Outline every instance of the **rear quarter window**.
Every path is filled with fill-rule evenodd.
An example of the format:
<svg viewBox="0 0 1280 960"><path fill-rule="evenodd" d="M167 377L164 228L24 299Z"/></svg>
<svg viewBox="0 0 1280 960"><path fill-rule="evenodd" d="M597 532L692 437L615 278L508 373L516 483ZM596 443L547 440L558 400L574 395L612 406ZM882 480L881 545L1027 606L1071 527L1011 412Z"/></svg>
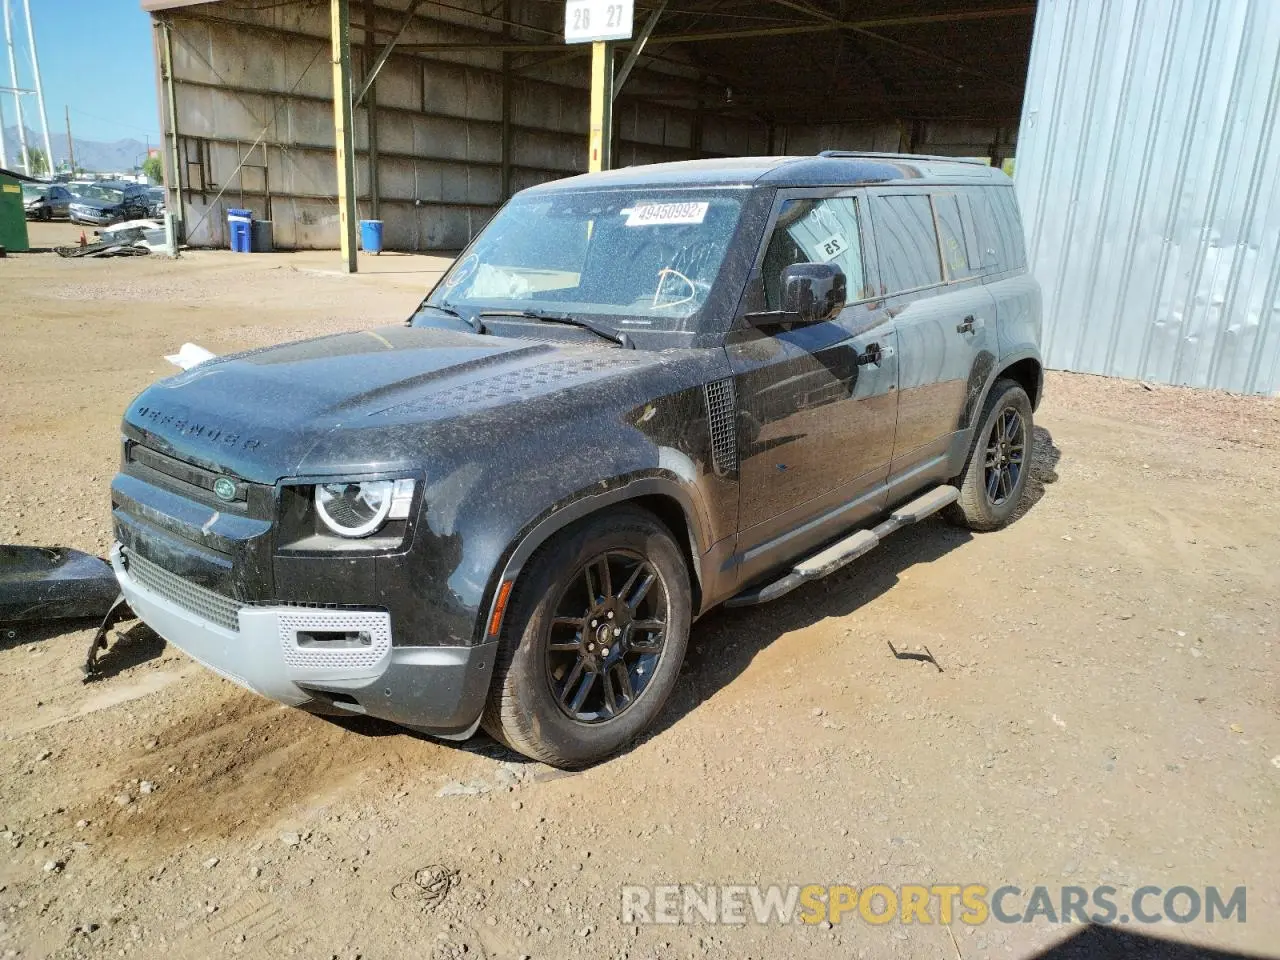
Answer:
<svg viewBox="0 0 1280 960"><path fill-rule="evenodd" d="M967 190L977 227L979 245L982 249L984 261L983 273L1001 273L1026 270L1026 261L1022 225L1012 187L1000 186L996 187L977 187Z"/></svg>

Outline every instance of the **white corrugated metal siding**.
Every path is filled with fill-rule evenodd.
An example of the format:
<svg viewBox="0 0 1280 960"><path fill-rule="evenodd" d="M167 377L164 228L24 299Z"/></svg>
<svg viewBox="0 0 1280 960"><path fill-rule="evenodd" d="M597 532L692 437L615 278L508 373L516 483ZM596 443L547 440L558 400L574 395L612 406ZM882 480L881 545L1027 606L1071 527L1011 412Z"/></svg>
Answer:
<svg viewBox="0 0 1280 960"><path fill-rule="evenodd" d="M1280 100L1280 4L1272 0L1039 0L1014 178L1026 228L1030 263L1044 290L1046 363L1055 368L1256 393L1280 391L1280 319L1276 318L1280 276L1280 152L1275 134Z"/></svg>

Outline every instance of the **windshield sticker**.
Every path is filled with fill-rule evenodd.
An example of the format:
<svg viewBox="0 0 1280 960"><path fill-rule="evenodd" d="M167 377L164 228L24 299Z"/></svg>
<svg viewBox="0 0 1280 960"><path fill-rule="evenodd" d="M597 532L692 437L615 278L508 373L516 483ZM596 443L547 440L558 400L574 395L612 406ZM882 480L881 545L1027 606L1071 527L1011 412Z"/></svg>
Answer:
<svg viewBox="0 0 1280 960"><path fill-rule="evenodd" d="M451 289L469 278L476 270L479 264L479 258L477 254L472 254L457 264L457 265L444 280L444 287Z"/></svg>
<svg viewBox="0 0 1280 960"><path fill-rule="evenodd" d="M838 235L833 235L819 242L817 248L822 262L828 262L839 257L847 251L848 246L843 238Z"/></svg>
<svg viewBox="0 0 1280 960"><path fill-rule="evenodd" d="M700 202L657 202L639 203L620 212L628 215L625 225L629 227L703 223L709 208L709 201Z"/></svg>

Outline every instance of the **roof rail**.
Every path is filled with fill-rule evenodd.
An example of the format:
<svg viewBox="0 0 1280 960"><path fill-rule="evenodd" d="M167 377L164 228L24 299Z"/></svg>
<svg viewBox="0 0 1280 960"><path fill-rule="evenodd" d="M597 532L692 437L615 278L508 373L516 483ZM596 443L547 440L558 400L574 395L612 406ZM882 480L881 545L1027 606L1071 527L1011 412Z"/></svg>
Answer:
<svg viewBox="0 0 1280 960"><path fill-rule="evenodd" d="M816 155L826 158L852 158L926 160L956 162L982 166L990 165L981 159L960 157L952 157L929 155L826 149L821 151Z"/></svg>

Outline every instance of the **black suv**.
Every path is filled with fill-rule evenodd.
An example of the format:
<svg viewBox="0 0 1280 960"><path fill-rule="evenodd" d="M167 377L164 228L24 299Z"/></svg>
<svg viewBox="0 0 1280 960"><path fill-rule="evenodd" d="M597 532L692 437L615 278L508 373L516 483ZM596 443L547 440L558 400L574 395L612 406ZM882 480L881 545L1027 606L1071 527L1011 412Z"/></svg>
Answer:
<svg viewBox="0 0 1280 960"><path fill-rule="evenodd" d="M626 745L656 717L676 680L693 620L718 604L761 603L842 566L897 528L942 509L974 530L993 530L1010 520L1023 493L1041 384L1039 286L1028 273L1012 186L1000 171L975 163L925 157L828 153L818 157L698 161L627 169L544 184L514 196L454 264L405 325L332 336L212 360L148 388L125 413L123 464L112 485L118 579L134 611L158 632L215 671L267 696L313 710L373 715L442 737L467 738L480 726L522 753L561 767L588 764Z"/></svg>

